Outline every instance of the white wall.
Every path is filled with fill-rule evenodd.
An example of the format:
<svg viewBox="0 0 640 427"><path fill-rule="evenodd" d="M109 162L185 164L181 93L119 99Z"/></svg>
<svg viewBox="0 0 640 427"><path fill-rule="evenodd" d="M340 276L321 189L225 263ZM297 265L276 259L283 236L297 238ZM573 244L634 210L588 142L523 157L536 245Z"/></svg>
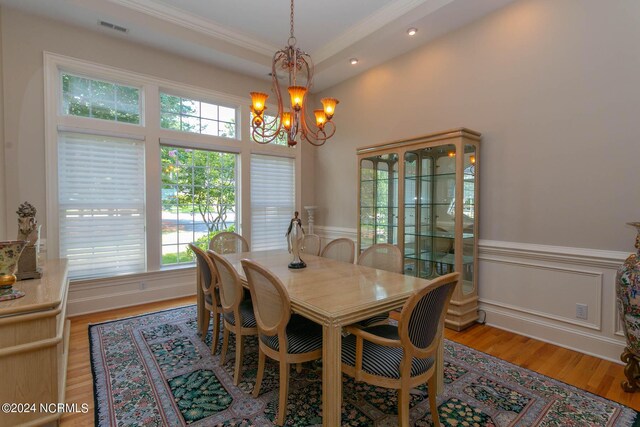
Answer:
<svg viewBox="0 0 640 427"><path fill-rule="evenodd" d="M462 126L482 132L480 176L480 297L489 323L614 359L622 338L616 335L614 298L614 268L633 247L635 232L625 222L640 219L639 153L640 71L640 2L629 0L606 2L598 0L521 0L461 29L318 94L340 98L340 110L335 119L338 129L335 140L317 152L316 183L317 222L328 229L355 229L357 222L356 190L357 174L355 148ZM589 303L589 325L576 321L575 304L581 302ZM500 260L494 253L500 247Z"/></svg>
<svg viewBox="0 0 640 427"><path fill-rule="evenodd" d="M357 176L355 147L464 126L482 132L480 237L485 239L625 251L632 250L633 230L624 223L640 218L638 177L640 87L637 74L640 67L640 2L629 0L606 2L598 0L521 0L435 42L397 58L319 94L340 98L340 109L334 120L339 128L333 141L318 151L316 201L321 206L317 223L333 226L356 227L356 195L355 180Z"/></svg>
<svg viewBox="0 0 640 427"><path fill-rule="evenodd" d="M0 240L8 240L9 236L6 235L6 211L5 178L4 155L4 124L3 103L0 101L0 166L2 166L0 169ZM1 28L1 24L3 11L4 10L0 9L0 100L4 99L3 92L3 64L2 45L3 40Z"/></svg>

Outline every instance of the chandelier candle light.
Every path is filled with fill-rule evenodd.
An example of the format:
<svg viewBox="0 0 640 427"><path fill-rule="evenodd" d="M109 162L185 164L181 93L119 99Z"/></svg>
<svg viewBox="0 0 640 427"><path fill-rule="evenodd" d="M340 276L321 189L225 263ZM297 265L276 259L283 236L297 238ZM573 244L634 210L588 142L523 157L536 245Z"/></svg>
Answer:
<svg viewBox="0 0 640 427"><path fill-rule="evenodd" d="M275 117L265 114L266 106L266 101L269 95L261 92L250 92L252 102L251 109L252 113L251 128L253 141L264 144L270 143L282 135L286 135L288 145L292 147L297 144L297 139L306 141L316 146L324 145L325 141L333 136L336 128L332 120L336 106L339 101L334 98L321 98L322 109L313 110L315 120L309 116L307 104L305 97L312 87L313 73L313 63L310 56L296 46L296 39L294 35L294 0L291 0L290 25L290 35L287 46L274 54L271 73L273 84L272 90L276 95L278 111ZM278 71L288 73L288 90L290 97L290 110L285 110L281 87L279 82Z"/></svg>

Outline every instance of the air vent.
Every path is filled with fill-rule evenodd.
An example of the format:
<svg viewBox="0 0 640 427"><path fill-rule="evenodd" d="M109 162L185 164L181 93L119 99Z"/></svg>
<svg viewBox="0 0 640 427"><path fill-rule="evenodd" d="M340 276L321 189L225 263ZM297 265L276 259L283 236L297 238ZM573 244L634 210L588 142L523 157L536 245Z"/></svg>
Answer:
<svg viewBox="0 0 640 427"><path fill-rule="evenodd" d="M101 26L117 31L124 33L128 33L128 29L124 27L105 21L98 21L98 24Z"/></svg>

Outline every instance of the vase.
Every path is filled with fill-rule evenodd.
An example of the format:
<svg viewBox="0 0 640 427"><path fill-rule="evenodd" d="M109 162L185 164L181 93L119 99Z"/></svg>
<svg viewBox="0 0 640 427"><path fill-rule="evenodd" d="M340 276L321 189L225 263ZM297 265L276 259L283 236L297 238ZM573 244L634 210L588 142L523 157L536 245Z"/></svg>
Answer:
<svg viewBox="0 0 640 427"><path fill-rule="evenodd" d="M626 347L620 359L626 363L625 372L626 380L621 385L625 391L632 392L640 389L640 264L640 222L633 222L627 224L635 227L637 231L635 246L638 253L631 254L619 268L616 277L616 291L619 314L626 340Z"/></svg>
<svg viewBox="0 0 640 427"><path fill-rule="evenodd" d="M25 240L17 240L13 241L0 241L0 290L10 289L16 280L15 274L20 256L24 248L28 242Z"/></svg>

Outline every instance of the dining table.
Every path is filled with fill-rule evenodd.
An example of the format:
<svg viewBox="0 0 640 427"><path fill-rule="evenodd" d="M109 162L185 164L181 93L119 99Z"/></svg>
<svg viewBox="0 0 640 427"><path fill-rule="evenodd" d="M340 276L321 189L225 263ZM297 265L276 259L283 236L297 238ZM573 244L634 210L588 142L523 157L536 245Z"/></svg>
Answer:
<svg viewBox="0 0 640 427"><path fill-rule="evenodd" d="M291 269L287 266L294 258L285 250L266 250L245 252L223 255L232 263L246 287L246 277L241 264L241 259L249 259L260 264L272 272L284 285L290 297L292 311L323 326L322 381L323 426L335 427L341 425L342 385L341 360L341 344L343 327L385 312L401 307L411 294L429 284L429 280L312 255L302 255L307 268ZM443 381L443 347L441 339L436 360L436 392L441 394Z"/></svg>

